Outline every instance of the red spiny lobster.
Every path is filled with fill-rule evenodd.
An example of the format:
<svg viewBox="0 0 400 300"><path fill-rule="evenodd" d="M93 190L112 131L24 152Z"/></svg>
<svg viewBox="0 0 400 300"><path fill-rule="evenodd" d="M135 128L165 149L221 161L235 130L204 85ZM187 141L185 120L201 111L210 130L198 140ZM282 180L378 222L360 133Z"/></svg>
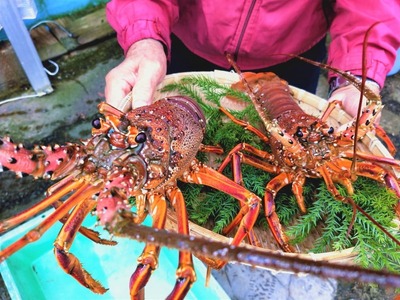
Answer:
<svg viewBox="0 0 400 300"><path fill-rule="evenodd" d="M39 225L11 245L0 251L1 262L24 246L39 239L43 233L59 220L64 224L54 244L54 252L57 260L62 268L84 286L96 293L103 293L107 290L85 270L79 261L69 250L77 232L98 243L111 245L115 242L101 239L96 232L81 226L84 219L92 210L96 210L100 223L112 229L119 211L124 211L124 215L133 223L141 223L146 215L150 214L153 220L153 227L160 229L166 225L167 198L174 208L177 216L179 234L189 235L188 220L183 196L177 185L177 180L206 185L223 191L233 196L244 204L243 212L245 217L231 244L238 245L246 234L248 228L252 227L258 215L260 199L246 189L214 170L198 162L194 157L200 148L205 128L205 118L197 104L188 98L179 96L162 99L149 106L138 108L126 114L105 103L99 104L99 110L106 118L93 120L92 137L80 144L68 144L64 146L46 147L37 147L32 150L28 150L11 142L9 138L0 139L0 165L4 169L11 169L21 176L23 173L38 177L61 179L49 189L47 197L31 208L15 216L0 222L0 234L17 225L52 205L57 209ZM132 299L141 296L143 289L157 265L160 247L152 243L148 243L138 260L139 264L130 281L130 292ZM176 285L168 298L183 298L196 278L192 263L192 257L190 251L180 251ZM131 213L127 199L132 196L136 197L137 214ZM69 196L64 202L60 199L65 196Z"/></svg>
<svg viewBox="0 0 400 300"><path fill-rule="evenodd" d="M282 80L272 73L246 73L242 74L228 53L228 59L241 78L241 82L236 83L233 87L247 92L266 129L267 136L246 122L237 119L224 108L220 108L231 120L253 132L271 146L271 153L257 149L245 143L239 144L231 151L218 169L221 173L228 164L232 162L233 176L235 181L242 184L242 178L240 164L244 163L277 175L266 186L263 204L266 216L275 238L282 249L290 252L295 251L289 244L275 211L275 195L284 187L291 184L294 195L301 211L306 212L302 191L306 178L322 178L326 184L328 189L335 199L352 205L354 209L366 214L352 199L353 189L352 183L357 176L367 177L382 183L392 190L400 198L400 190L398 178L389 167L400 168L400 162L390 158L373 156L354 149L355 141L362 139L367 133L375 129L374 122L379 114L383 107L379 97L362 84L361 80L349 74L323 64L310 62L337 72L356 85L367 98L369 102L359 118L352 120L344 130L336 130L325 122L337 102L330 103L321 118L309 115L302 110L293 97L286 81ZM229 232L242 220L239 213L234 220L224 229L224 234ZM336 182L342 185L347 189L348 196L342 196L335 186ZM399 241L383 228L376 224L382 230L400 246ZM400 200L395 211L400 217ZM360 160L354 165L352 159ZM386 142L391 145L390 141Z"/></svg>
<svg viewBox="0 0 400 300"><path fill-rule="evenodd" d="M36 177L62 179L48 190L48 196L35 206L9 219L0 222L0 233L21 223L52 204L56 209L53 214L15 243L0 252L0 259L3 260L27 244L36 240L57 221L62 221L64 225L55 243L55 255L62 268L85 286L97 293L103 293L107 290L85 271L78 260L69 250L77 231L97 243L113 245L113 241L101 239L96 232L81 226L84 217L95 209L101 222L113 230L121 225L118 218L120 211L130 224L140 224L148 212L153 218L153 227L163 228L166 216L166 198L170 200L175 209L179 222L178 226L180 234L188 235L187 217L183 198L176 184L176 180L204 184L221 190L235 197L244 205L241 210L241 226L232 243L237 246L251 229L258 214L260 199L236 183L198 162L194 157L201 145L201 141L204 129L204 117L197 105L187 98L178 96L163 99L150 106L136 109L126 115L104 103L100 104L99 109L106 119L94 119L93 124L93 137L79 144L68 144L64 146L46 147L37 147L31 151L11 142L9 138L0 139L0 163L3 169L11 169L21 176L26 173ZM143 289L157 263L159 246L164 240L147 244L139 260L139 264L131 279L130 292L132 297L136 297ZM177 274L179 278L169 298L183 298L195 279L189 248L182 248ZM287 258L274 256L268 266L288 267ZM312 271L316 274L329 274L329 268L318 266L322 271L315 271L307 261L302 271ZM127 200L131 195L136 197L137 213L132 214ZM202 257L216 267L221 267L225 262ZM247 254L253 264L265 265L260 261L254 262L251 255ZM278 224L279 220L270 216L271 224ZM211 251L212 254L225 253L226 248L222 251ZM352 273L363 274L361 270L352 269ZM300 260L294 260L294 265L301 266ZM70 196L64 201L60 200L64 196ZM347 277L341 271L339 277ZM378 279L383 273L373 277ZM182 241L176 244L182 246ZM282 258L282 265L278 262ZM368 278L373 278L366 273Z"/></svg>

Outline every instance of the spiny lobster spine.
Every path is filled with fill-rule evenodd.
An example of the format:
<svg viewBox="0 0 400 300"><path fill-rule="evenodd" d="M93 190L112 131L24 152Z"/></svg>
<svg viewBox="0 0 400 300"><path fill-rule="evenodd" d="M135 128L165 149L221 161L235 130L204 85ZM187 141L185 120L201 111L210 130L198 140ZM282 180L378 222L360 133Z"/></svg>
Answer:
<svg viewBox="0 0 400 300"><path fill-rule="evenodd" d="M71 160L74 155L80 149L75 147L71 144L66 146L62 146L56 145L52 147L50 146L35 146L33 150L28 150L24 148L22 144L14 144L9 137L0 138L0 171L10 170L15 172L19 178L30 174L36 178L42 177L46 179L50 179L55 171L60 168L61 165Z"/></svg>

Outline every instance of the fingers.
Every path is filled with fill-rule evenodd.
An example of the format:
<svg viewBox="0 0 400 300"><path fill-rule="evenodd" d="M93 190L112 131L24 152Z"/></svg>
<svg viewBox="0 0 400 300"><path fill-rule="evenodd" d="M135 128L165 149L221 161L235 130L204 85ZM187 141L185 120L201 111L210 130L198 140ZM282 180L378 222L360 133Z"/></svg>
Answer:
<svg viewBox="0 0 400 300"><path fill-rule="evenodd" d="M133 108L151 104L154 100L153 95L157 85L162 81L166 74L166 57L162 44L155 40L148 39L141 40L132 45L128 51L126 57L123 62L108 73L106 77L105 97L107 102L117 108L125 112ZM131 91L132 93L130 97L126 97Z"/></svg>
<svg viewBox="0 0 400 300"><path fill-rule="evenodd" d="M360 102L359 103L360 97L360 93L358 89L352 85L347 85L349 86L342 87L334 91L328 101L331 101L336 100L341 101L342 105L342 107L351 117L355 117L357 113ZM362 102L362 107L365 107L366 103L366 99L364 96Z"/></svg>
<svg viewBox="0 0 400 300"><path fill-rule="evenodd" d="M146 65L140 68L138 72L137 81L132 90L132 108L134 108L151 104L153 101L153 95L158 84L161 82L165 75L160 69L161 67L156 63L147 63Z"/></svg>
<svg viewBox="0 0 400 300"><path fill-rule="evenodd" d="M341 106L346 113L352 117L356 117L360 104L360 91L356 87L352 85L347 85L349 86L342 87L334 91L328 101L332 101L336 100L341 102ZM373 92L379 95L379 88L372 86L368 86ZM375 124L379 124L381 116L381 112L375 117L374 122ZM366 107L367 98L363 96L361 106L362 109Z"/></svg>
<svg viewBox="0 0 400 300"><path fill-rule="evenodd" d="M131 103L126 101L125 98L131 91L136 81L136 77L133 70L131 70L132 66L124 60L120 65L113 69L107 74L105 79L106 83L105 90L105 96L107 103L123 111L128 111L131 107Z"/></svg>

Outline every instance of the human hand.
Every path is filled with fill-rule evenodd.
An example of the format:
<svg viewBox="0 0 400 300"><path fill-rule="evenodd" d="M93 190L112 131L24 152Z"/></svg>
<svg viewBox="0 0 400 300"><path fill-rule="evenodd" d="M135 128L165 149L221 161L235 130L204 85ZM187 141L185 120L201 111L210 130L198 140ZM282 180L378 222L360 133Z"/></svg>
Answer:
<svg viewBox="0 0 400 300"><path fill-rule="evenodd" d="M125 112L137 107L151 104L153 101L153 96L156 86L162 81L166 74L167 60L162 43L156 40L150 39L145 39L137 42L132 45L127 52L125 59L116 67L109 72L105 78L106 83L105 90L105 96L107 103ZM132 90L132 95L127 102L126 96Z"/></svg>
<svg viewBox="0 0 400 300"><path fill-rule="evenodd" d="M346 86L341 87L334 91L332 93L328 100L329 101L341 101L341 106L345 112L349 114L352 117L356 117L358 109L359 106L360 92L354 85L350 84ZM377 84L373 83L366 82L366 86L379 96L380 92L380 88ZM367 100L366 97L363 97L362 104L363 109L366 105ZM379 116L377 119L379 120Z"/></svg>

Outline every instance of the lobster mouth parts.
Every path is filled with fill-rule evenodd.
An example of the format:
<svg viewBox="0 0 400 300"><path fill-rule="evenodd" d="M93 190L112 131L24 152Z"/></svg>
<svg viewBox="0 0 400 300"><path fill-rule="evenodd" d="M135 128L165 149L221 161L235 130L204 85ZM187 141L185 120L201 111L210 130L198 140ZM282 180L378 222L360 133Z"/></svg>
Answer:
<svg viewBox="0 0 400 300"><path fill-rule="evenodd" d="M115 174L125 174L129 176L129 181L127 181L128 185L127 187L129 190L129 194L135 194L143 188L145 184L148 179L147 172L147 165L144 159L134 151L133 152L129 151L130 152L125 152L120 155L117 160L114 161L112 168L115 168Z"/></svg>

